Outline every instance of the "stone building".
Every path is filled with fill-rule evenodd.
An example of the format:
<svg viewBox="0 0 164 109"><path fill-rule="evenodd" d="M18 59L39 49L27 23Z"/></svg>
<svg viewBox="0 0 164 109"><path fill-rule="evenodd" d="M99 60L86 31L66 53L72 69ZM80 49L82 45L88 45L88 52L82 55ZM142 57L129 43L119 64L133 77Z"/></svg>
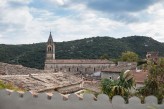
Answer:
<svg viewBox="0 0 164 109"><path fill-rule="evenodd" d="M109 68L102 71L101 72L101 79L106 79L104 78L108 79L117 80L119 77L121 72L125 72L130 71L130 72L134 78L135 80L136 85L135 88L138 88L143 86L144 84L145 79L147 79L148 71L146 70L138 70L137 67L137 63L135 62L118 62L118 65L117 66L113 66ZM133 91L135 90L130 90Z"/></svg>
<svg viewBox="0 0 164 109"><path fill-rule="evenodd" d="M53 39L51 33L51 31L49 37L47 44L46 56L45 65L44 69L46 70L50 70L54 72L62 71L63 72L67 72L67 73L69 72L74 74L78 74L79 72L79 74L88 75L92 74L93 72L102 71L102 70L110 67L113 62L108 61L110 60L93 59L56 59L55 56L55 42L54 44Z"/></svg>
<svg viewBox="0 0 164 109"><path fill-rule="evenodd" d="M127 70L135 70L137 67L137 63L135 62L118 62L118 65L117 66L113 66L109 68L105 69L101 71L101 77L102 79L105 78L116 80L119 76L121 72L123 72Z"/></svg>

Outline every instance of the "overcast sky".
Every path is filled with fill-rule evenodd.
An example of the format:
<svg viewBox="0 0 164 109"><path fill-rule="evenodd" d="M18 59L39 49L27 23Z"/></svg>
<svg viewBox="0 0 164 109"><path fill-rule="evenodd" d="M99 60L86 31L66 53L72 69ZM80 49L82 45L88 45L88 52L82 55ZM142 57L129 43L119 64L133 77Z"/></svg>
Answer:
<svg viewBox="0 0 164 109"><path fill-rule="evenodd" d="M139 35L148 36L153 38L161 42L164 42L164 0L0 0L0 44L25 44L42 42L46 42L48 38L50 30L52 31L52 35L55 42L62 41L66 41L85 38L89 37L100 36L108 36L116 38L119 38L134 35Z"/></svg>

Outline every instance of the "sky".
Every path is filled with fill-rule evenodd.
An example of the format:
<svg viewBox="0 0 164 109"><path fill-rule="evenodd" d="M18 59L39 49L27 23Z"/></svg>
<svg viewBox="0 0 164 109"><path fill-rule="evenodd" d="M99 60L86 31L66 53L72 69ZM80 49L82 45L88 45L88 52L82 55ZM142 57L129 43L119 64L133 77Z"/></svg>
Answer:
<svg viewBox="0 0 164 109"><path fill-rule="evenodd" d="M103 36L107 36L111 37L118 38L136 35L152 37L154 39L161 42L164 42L164 0L0 0L0 44L28 44L42 42L47 42L50 31L52 32L53 40L56 42L67 41L86 38L90 37Z"/></svg>

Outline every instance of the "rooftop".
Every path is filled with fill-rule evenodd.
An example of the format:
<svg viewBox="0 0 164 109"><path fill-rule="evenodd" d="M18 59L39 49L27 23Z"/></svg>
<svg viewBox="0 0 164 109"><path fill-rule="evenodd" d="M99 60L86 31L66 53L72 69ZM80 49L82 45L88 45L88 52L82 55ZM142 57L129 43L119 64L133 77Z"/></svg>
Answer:
<svg viewBox="0 0 164 109"><path fill-rule="evenodd" d="M118 62L118 65L116 66L112 66L109 68L105 68L107 69L102 70L102 72L107 73L119 73L127 70L136 69L137 65L137 63L135 62Z"/></svg>
<svg viewBox="0 0 164 109"><path fill-rule="evenodd" d="M60 73L44 73L40 74L36 74L22 75L2 75L0 76L0 80L4 81L5 82L10 82L17 86L22 88L28 91L38 92L42 92L50 90L54 90L58 88L64 87L72 85L80 84L82 80L81 79L71 75Z"/></svg>
<svg viewBox="0 0 164 109"><path fill-rule="evenodd" d="M37 70L39 69L25 67L21 65L14 65L0 62L0 75L27 75L31 73L35 74L42 73L46 73L46 71L42 70Z"/></svg>
<svg viewBox="0 0 164 109"><path fill-rule="evenodd" d="M149 71L140 70L142 71L136 72L136 70L132 70L130 71L134 78L136 83L143 84L146 78L147 78L148 72Z"/></svg>

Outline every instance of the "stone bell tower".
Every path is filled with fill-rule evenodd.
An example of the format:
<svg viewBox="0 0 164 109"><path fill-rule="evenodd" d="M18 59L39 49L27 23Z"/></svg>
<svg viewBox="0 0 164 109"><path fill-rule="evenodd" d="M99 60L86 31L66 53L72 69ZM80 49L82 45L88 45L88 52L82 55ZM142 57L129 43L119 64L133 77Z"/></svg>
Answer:
<svg viewBox="0 0 164 109"><path fill-rule="evenodd" d="M46 47L47 45L46 52L46 60L51 60L55 59L55 45L53 41L53 39L51 33L51 31L48 39L47 43Z"/></svg>

